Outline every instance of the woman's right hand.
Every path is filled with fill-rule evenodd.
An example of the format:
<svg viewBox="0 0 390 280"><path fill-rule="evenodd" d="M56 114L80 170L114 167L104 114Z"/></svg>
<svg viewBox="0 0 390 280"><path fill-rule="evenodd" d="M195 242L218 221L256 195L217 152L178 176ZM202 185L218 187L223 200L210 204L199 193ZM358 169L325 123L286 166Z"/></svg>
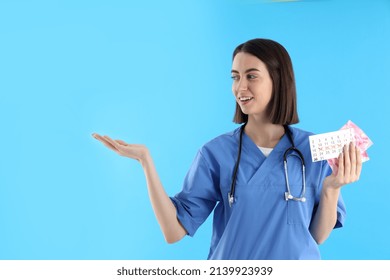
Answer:
<svg viewBox="0 0 390 280"><path fill-rule="evenodd" d="M131 158L136 160L142 163L149 155L149 152L146 146L142 145L134 144L129 144L125 142L122 140L114 140L112 139L108 136L102 136L96 133L93 133L92 136L99 141L104 144L104 145L118 154L122 156Z"/></svg>
<svg viewBox="0 0 390 280"><path fill-rule="evenodd" d="M92 136L110 149L123 156L138 160L142 164L145 174L147 182L148 190L152 206L165 238L168 243L173 243L183 238L187 233L185 229L178 220L175 206L165 191L162 185L147 147L143 145L129 144L121 140L114 140L107 136L102 136L93 132Z"/></svg>

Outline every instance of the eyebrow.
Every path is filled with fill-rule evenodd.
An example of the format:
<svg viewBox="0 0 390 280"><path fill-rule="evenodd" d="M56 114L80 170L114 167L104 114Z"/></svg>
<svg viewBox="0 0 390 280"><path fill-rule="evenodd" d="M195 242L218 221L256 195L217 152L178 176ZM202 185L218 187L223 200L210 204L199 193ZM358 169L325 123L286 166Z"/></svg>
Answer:
<svg viewBox="0 0 390 280"><path fill-rule="evenodd" d="M262 72L261 71L255 68L251 68L249 69L248 69L244 72L246 73L254 71ZM233 70L230 71L233 73L240 73L238 71L233 69Z"/></svg>

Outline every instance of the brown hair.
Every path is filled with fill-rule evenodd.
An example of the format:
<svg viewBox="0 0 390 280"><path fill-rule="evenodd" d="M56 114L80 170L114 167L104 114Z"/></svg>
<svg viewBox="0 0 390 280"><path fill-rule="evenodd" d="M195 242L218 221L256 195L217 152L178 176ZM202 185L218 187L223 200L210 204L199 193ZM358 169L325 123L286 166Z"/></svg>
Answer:
<svg viewBox="0 0 390 280"><path fill-rule="evenodd" d="M280 124L282 125L295 124L299 122L297 110L297 102L295 80L291 59L287 51L283 46L276 42L268 39L252 39L236 47L233 53L233 59L240 52L248 53L255 56L263 62L266 66L273 83L272 90L272 96L266 110L270 120L274 124ZM243 123L248 121L248 115L243 113L237 102L233 121L236 123Z"/></svg>

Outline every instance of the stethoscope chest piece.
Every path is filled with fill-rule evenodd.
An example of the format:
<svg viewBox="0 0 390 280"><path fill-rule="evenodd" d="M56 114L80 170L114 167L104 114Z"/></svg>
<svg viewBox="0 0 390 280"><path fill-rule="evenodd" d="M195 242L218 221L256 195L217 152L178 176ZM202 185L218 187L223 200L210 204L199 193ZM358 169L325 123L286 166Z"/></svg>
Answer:
<svg viewBox="0 0 390 280"><path fill-rule="evenodd" d="M306 198L304 196L300 197L297 198L287 192L285 192L285 199L286 201L291 200L299 201L304 202L306 201Z"/></svg>
<svg viewBox="0 0 390 280"><path fill-rule="evenodd" d="M234 196L230 194L232 193L230 191L228 194L228 199L229 207L232 207L232 205L234 201Z"/></svg>

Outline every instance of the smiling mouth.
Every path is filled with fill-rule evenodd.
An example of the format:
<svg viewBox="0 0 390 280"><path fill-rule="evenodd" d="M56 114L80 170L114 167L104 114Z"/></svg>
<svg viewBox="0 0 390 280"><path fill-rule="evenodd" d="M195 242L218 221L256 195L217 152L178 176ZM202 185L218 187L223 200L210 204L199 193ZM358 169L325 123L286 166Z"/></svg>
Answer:
<svg viewBox="0 0 390 280"><path fill-rule="evenodd" d="M241 102L245 102L249 101L253 99L253 97L239 97L239 99Z"/></svg>

